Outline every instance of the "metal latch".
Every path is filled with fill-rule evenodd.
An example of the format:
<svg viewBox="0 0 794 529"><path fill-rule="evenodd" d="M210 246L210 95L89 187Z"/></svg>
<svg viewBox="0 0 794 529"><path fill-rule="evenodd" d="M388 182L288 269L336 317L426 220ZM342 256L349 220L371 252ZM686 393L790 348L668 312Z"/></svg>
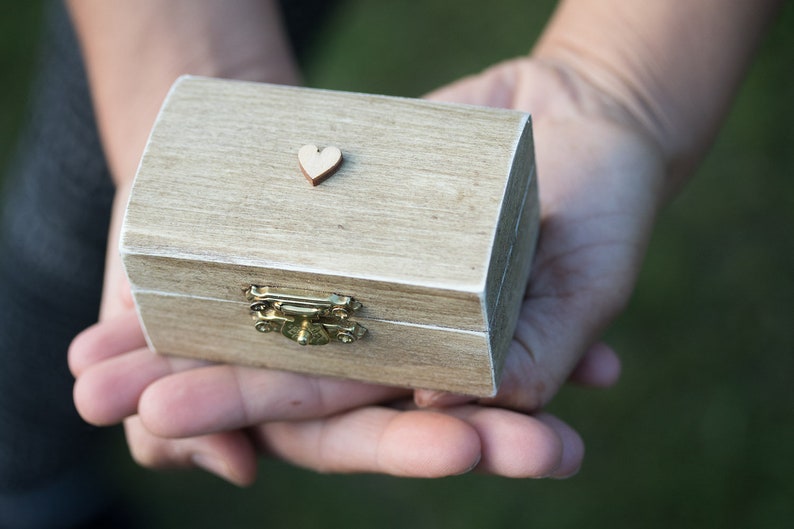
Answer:
<svg viewBox="0 0 794 529"><path fill-rule="evenodd" d="M301 345L324 345L333 340L345 344L354 342L364 336L368 329L348 318L363 306L351 297L332 294L324 296L298 290L282 291L270 287L251 285L245 292L247 300L251 303L250 308L256 330L263 333L278 332Z"/></svg>

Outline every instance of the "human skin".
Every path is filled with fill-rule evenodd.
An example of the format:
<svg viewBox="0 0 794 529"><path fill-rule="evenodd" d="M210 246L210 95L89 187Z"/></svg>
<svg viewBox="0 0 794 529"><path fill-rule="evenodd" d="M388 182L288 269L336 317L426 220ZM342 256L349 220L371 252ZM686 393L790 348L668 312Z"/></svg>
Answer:
<svg viewBox="0 0 794 529"><path fill-rule="evenodd" d="M691 173L712 140L759 39L779 2L698 0L676 5L666 1L570 0L563 2L530 56L509 61L432 93L433 99L511 108L533 113L542 213L541 235L529 287L497 397L479 400L424 390L406 390L264 370L164 358L146 350L115 250L120 216L140 153L164 94L177 74L194 73L295 84L298 78L272 3L245 0L224 9L216 2L117 2L74 0L70 5L83 46L103 143L118 188L111 234L101 322L78 337L70 350L70 365L77 378L75 400L82 417L98 425L125 421L131 453L142 464L154 467L199 465L241 485L253 481L257 454L266 453L323 472L379 472L411 476L442 476L472 470L519 477L568 476L578 469L584 452L578 435L560 420L539 411L568 378L594 386L608 386L618 378L620 362L599 336L629 299L657 213Z"/></svg>

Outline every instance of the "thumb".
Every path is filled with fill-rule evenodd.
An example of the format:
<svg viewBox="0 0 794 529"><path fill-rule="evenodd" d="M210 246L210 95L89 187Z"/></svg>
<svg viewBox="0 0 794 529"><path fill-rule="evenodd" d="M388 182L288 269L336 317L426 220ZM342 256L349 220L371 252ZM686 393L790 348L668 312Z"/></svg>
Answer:
<svg viewBox="0 0 794 529"><path fill-rule="evenodd" d="M614 351L598 339L605 327L621 309L625 296L615 296L615 290L611 290L611 295L600 295L596 292L579 292L575 295L546 291L542 295L530 288L530 297L524 300L513 339L506 354L499 391L493 398L479 399L481 403L525 411L538 410L549 402L566 380L570 379L575 382L594 387L606 387L617 381L620 373L620 363ZM415 402L421 407L441 407L458 405L475 398L433 391L422 390L415 393Z"/></svg>

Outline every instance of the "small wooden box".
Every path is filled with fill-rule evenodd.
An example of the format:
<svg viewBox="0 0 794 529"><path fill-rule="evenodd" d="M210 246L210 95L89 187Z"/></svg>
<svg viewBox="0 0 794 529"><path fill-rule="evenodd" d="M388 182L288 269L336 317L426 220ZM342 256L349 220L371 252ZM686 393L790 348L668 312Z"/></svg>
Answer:
<svg viewBox="0 0 794 529"><path fill-rule="evenodd" d="M157 352L404 386L438 389L480 396L494 395L525 291L538 229L538 201L530 118L526 113L416 100L183 76L174 85L155 124L134 183L122 231L122 257L150 346ZM334 175L314 188L302 174L297 151L306 144L338 147L343 159ZM329 344L300 345L324 334Z"/></svg>

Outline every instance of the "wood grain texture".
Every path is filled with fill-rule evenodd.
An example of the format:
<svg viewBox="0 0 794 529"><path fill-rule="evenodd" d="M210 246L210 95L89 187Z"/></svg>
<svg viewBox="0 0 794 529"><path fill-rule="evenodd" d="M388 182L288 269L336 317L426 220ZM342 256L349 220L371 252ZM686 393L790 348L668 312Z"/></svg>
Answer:
<svg viewBox="0 0 794 529"><path fill-rule="evenodd" d="M182 356L323 375L333 376L406 387L435 388L461 393L486 396L493 394L492 366L484 333L460 332L437 328L418 328L385 321L360 320L368 329L367 336L352 344L331 343L323 346L301 346L275 333L263 334L255 330L246 304L203 299L195 299L144 292L135 295L141 313L147 316L147 335L154 350Z"/></svg>
<svg viewBox="0 0 794 529"><path fill-rule="evenodd" d="M532 129L528 126L523 131L514 156L511 174L506 185L505 199L502 205L503 214L495 235L491 263L485 291L485 300L489 333L489 344L495 372L494 376L497 387L500 380L505 356L514 333L526 289L539 231L539 202L532 136Z"/></svg>
<svg viewBox="0 0 794 529"><path fill-rule="evenodd" d="M191 339L199 356L417 387L428 387L481 395L493 393L526 282L536 235L538 214L531 131L526 113L386 97L187 77L177 82L158 118L136 178L122 232L121 252L148 335L159 351L191 354L190 347L173 349L193 334L177 314L191 301L241 306L243 289L251 283L350 294L365 305L360 317L365 326L401 329L374 333L368 344L373 360L367 366L349 355L330 354L331 364L316 361L329 346L303 348L300 354L276 352L301 346L276 343L270 353L251 355L244 343L282 338L258 335L244 309L241 323L211 319L202 322L202 340ZM316 187L307 186L295 153L305 144L338 146L345 160L331 179ZM254 335L232 339L224 329L242 325Z"/></svg>

